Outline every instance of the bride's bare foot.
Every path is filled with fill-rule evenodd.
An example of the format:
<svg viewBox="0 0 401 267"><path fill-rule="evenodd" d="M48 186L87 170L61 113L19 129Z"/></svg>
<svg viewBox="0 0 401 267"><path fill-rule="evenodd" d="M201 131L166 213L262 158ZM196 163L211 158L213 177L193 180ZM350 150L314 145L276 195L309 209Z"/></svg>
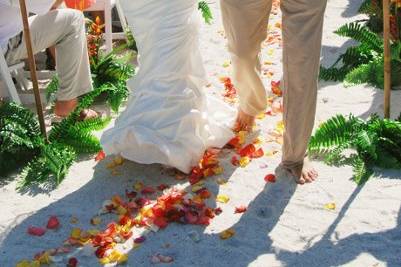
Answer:
<svg viewBox="0 0 401 267"><path fill-rule="evenodd" d="M293 168L290 168L282 166L288 173L294 177L296 182L301 185L306 183L310 183L314 181L318 178L318 173L307 158L305 158L303 165L298 166Z"/></svg>
<svg viewBox="0 0 401 267"><path fill-rule="evenodd" d="M252 116L247 114L240 109L239 109L235 125L234 130L237 131L251 131L255 121L255 116Z"/></svg>

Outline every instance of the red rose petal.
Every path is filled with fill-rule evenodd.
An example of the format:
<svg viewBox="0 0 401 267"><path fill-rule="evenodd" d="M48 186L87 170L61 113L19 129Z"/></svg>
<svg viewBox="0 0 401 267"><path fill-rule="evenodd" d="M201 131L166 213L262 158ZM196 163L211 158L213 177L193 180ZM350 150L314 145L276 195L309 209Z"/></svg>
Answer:
<svg viewBox="0 0 401 267"><path fill-rule="evenodd" d="M265 176L264 180L267 182L275 183L276 181L276 176L273 174L269 174Z"/></svg>
<svg viewBox="0 0 401 267"><path fill-rule="evenodd" d="M238 206L240 207L236 207L235 210L235 214L239 213L243 213L247 211L247 207L245 206Z"/></svg>
<svg viewBox="0 0 401 267"><path fill-rule="evenodd" d="M216 207L214 211L216 215L219 215L223 212L221 208L219 206L217 209Z"/></svg>
<svg viewBox="0 0 401 267"><path fill-rule="evenodd" d="M157 189L160 191L162 191L168 188L169 188L169 186L165 184L159 184L161 185L157 186Z"/></svg>
<svg viewBox="0 0 401 267"><path fill-rule="evenodd" d="M262 148L259 148L259 149L251 154L251 158L259 158L263 156L264 156L264 152Z"/></svg>
<svg viewBox="0 0 401 267"><path fill-rule="evenodd" d="M143 236L137 238L135 238L134 241L135 244L141 244L142 243L147 239Z"/></svg>
<svg viewBox="0 0 401 267"><path fill-rule="evenodd" d="M55 229L59 227L60 225L58 218L55 216L51 216L49 219L46 227L49 229Z"/></svg>
<svg viewBox="0 0 401 267"><path fill-rule="evenodd" d="M148 186L144 188L143 188L141 192L143 194L152 194L156 192L156 191L153 187Z"/></svg>
<svg viewBox="0 0 401 267"><path fill-rule="evenodd" d="M256 149L254 144L250 144L246 146L241 149L238 154L242 157L246 157L246 156L250 157L254 152L255 154Z"/></svg>
<svg viewBox="0 0 401 267"><path fill-rule="evenodd" d="M97 155L95 158L96 163L97 162L103 160L105 157L106 156L104 151L102 149Z"/></svg>
<svg viewBox="0 0 401 267"><path fill-rule="evenodd" d="M77 267L78 265L78 261L77 259L73 257L74 258L71 258L68 260L67 267Z"/></svg>
<svg viewBox="0 0 401 267"><path fill-rule="evenodd" d="M232 165L237 166L239 166L239 159L235 156L233 156L231 160Z"/></svg>
<svg viewBox="0 0 401 267"><path fill-rule="evenodd" d="M125 194L128 199L133 199L137 196L137 192L133 191L129 191L127 190L126 189Z"/></svg>
<svg viewBox="0 0 401 267"><path fill-rule="evenodd" d="M168 223L166 219L162 217L156 217L153 222L155 225L162 229L166 227L167 227Z"/></svg>
<svg viewBox="0 0 401 267"><path fill-rule="evenodd" d="M45 234L46 230L45 228L39 227L30 226L27 231L28 234L35 236L43 236Z"/></svg>

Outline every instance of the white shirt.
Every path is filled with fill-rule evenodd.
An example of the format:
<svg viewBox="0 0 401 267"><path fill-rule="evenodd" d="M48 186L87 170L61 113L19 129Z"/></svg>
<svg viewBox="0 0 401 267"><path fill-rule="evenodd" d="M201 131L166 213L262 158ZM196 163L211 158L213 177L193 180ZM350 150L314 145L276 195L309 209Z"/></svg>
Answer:
<svg viewBox="0 0 401 267"><path fill-rule="evenodd" d="M22 19L21 17L19 5L19 0L0 0L0 47L4 50L6 47L9 39L15 36L20 33L23 29ZM26 0L26 4L28 12L39 14L43 14L49 11L54 1L55 0Z"/></svg>

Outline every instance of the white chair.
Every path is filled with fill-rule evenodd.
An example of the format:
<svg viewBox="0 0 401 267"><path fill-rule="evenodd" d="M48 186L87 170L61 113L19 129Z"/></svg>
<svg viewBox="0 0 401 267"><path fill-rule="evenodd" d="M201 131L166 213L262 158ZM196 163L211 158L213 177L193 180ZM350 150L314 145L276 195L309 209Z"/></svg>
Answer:
<svg viewBox="0 0 401 267"><path fill-rule="evenodd" d="M24 62L20 63L10 66L8 66L6 61L2 52L0 50L0 71L2 79L4 80L9 94L12 100L17 103L21 105L21 101L13 81L12 79L11 72L13 72L23 68L24 66ZM22 85L25 87L26 85L27 84Z"/></svg>
<svg viewBox="0 0 401 267"><path fill-rule="evenodd" d="M112 8L115 6L117 10L120 22L123 29L126 29L127 23L121 7L119 1L120 0L97 0L96 3L83 11L103 11L105 20L104 22L105 26L105 30L104 37L105 35L106 52L112 52L112 39L125 39L126 37L124 32L118 33L112 33Z"/></svg>

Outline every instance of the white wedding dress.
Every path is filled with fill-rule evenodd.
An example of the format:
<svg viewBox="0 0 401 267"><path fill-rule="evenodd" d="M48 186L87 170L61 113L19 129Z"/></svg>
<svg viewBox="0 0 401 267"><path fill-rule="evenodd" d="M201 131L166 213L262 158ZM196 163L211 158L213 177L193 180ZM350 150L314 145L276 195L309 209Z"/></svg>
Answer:
<svg viewBox="0 0 401 267"><path fill-rule="evenodd" d="M122 0L121 4L137 43L139 51L139 71L133 79L128 81L128 85L131 90L131 96L128 102L126 110L120 115L112 129L106 131L101 138L101 143L106 154L117 154L127 159L140 163L147 164L158 163L174 167L186 173L190 171L192 167L197 165L205 150L210 147L223 147L233 136L231 129L235 114L234 110L220 100L206 96L204 92L205 75L198 42L199 14L197 8L197 0Z"/></svg>

